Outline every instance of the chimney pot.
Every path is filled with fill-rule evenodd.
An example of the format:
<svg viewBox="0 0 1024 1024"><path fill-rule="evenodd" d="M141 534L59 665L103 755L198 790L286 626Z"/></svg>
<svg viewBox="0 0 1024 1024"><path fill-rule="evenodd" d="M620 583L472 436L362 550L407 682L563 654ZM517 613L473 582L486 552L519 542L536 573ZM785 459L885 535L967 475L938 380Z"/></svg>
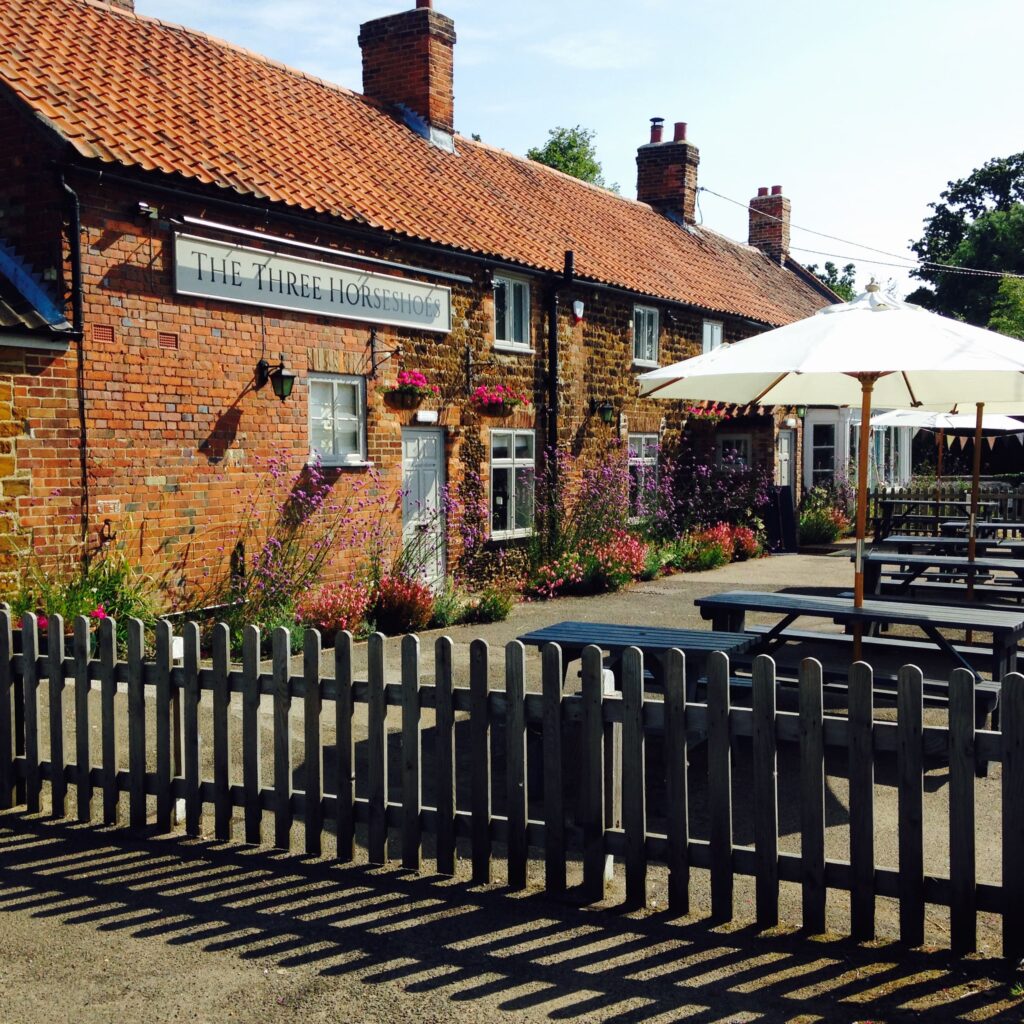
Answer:
<svg viewBox="0 0 1024 1024"><path fill-rule="evenodd" d="M699 162L699 150L693 143L686 141L686 124L681 122L675 124L673 144L640 146L637 152L637 199L677 222L694 224L696 220L697 175ZM652 118L651 143L662 143L663 118Z"/></svg>
<svg viewBox="0 0 1024 1024"><path fill-rule="evenodd" d="M757 197L764 197L768 196L769 192L768 187L759 187L757 193Z"/></svg>
<svg viewBox="0 0 1024 1024"><path fill-rule="evenodd" d="M674 136L673 141L678 142L686 141L687 129L687 123L683 122L676 122L674 126Z"/></svg>
<svg viewBox="0 0 1024 1024"><path fill-rule="evenodd" d="M756 196L749 203L748 244L759 249L775 262L783 265L789 252L791 209L790 200L782 194L782 186L771 186L770 195L768 187L759 187Z"/></svg>
<svg viewBox="0 0 1024 1024"><path fill-rule="evenodd" d="M650 142L653 144L661 143L663 136L663 127L664 119L659 117L650 118L651 126Z"/></svg>
<svg viewBox="0 0 1024 1024"><path fill-rule="evenodd" d="M432 9L432 0L416 0L416 7L419 9L425 8L426 9Z"/></svg>
<svg viewBox="0 0 1024 1024"><path fill-rule="evenodd" d="M771 196L779 196L783 194L783 189L781 185L773 185L771 188Z"/></svg>

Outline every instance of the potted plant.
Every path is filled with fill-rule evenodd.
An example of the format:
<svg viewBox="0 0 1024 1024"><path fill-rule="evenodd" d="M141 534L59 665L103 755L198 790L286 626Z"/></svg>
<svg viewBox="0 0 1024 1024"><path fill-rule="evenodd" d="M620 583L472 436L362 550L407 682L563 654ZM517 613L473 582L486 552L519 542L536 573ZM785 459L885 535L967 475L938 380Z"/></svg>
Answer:
<svg viewBox="0 0 1024 1024"><path fill-rule="evenodd" d="M472 405L478 412L491 415L506 415L512 412L517 407L530 404L529 398L524 394L508 386L499 384L491 386L487 385L478 386L472 393L470 399Z"/></svg>
<svg viewBox="0 0 1024 1024"><path fill-rule="evenodd" d="M388 402L397 408L406 409L416 408L425 398L438 396L440 392L438 385L430 383L425 375L421 371L403 370L398 373L395 385L383 388L384 396Z"/></svg>

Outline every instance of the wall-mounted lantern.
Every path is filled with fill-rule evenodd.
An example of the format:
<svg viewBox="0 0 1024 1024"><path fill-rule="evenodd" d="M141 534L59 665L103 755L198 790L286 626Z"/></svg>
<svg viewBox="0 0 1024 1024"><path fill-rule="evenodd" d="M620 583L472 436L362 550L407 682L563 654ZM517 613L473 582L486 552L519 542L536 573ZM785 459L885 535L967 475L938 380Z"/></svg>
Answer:
<svg viewBox="0 0 1024 1024"><path fill-rule="evenodd" d="M582 322L584 318L585 306L582 300L577 299L572 304L573 315L575 324L578 324Z"/></svg>
<svg viewBox="0 0 1024 1024"><path fill-rule="evenodd" d="M806 406L801 405L796 407L796 413L799 418L804 418L806 414L807 410Z"/></svg>
<svg viewBox="0 0 1024 1024"><path fill-rule="evenodd" d="M256 365L255 374L256 390L261 389L270 381L274 393L280 400L284 401L291 395L297 374L286 369L284 361L284 354L281 352L279 365L271 366L266 359L260 359Z"/></svg>
<svg viewBox="0 0 1024 1024"><path fill-rule="evenodd" d="M610 400L606 400L599 402L594 398L591 402L591 412L596 413L604 424L611 425L614 419L615 409L613 404Z"/></svg>

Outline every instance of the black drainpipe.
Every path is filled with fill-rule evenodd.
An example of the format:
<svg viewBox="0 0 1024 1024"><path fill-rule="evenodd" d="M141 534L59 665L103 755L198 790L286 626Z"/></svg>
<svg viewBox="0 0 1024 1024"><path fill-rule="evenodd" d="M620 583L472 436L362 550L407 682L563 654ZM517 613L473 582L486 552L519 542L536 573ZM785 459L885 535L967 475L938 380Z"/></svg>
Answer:
<svg viewBox="0 0 1024 1024"><path fill-rule="evenodd" d="M81 233L81 206L79 196L67 183L62 173L61 184L67 198L69 231L68 232L71 270L72 312L72 337L78 344L78 353L76 375L77 405L79 432L79 463L81 486L80 526L83 565L87 565L89 558L88 549L89 521L88 441L85 397L84 302L82 272Z"/></svg>

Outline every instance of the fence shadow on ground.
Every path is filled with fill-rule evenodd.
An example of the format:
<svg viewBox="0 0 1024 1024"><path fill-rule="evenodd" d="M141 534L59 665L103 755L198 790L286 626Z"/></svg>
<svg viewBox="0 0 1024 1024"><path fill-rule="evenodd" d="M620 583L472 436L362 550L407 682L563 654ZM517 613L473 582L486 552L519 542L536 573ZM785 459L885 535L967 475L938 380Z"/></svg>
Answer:
<svg viewBox="0 0 1024 1024"><path fill-rule="evenodd" d="M11 812L0 816L0 916L19 910L69 927L86 926L174 944L193 944L287 967L305 966L325 977L353 973L366 985L401 984L407 992L433 993L456 1002L491 998L506 1012L546 1013L553 1020L616 1021L685 1020L699 1024L732 1020L827 1022L883 1021L1019 1020L1019 1000L1011 997L1012 968L993 960L955 960L946 952L910 951L888 943L862 947L848 940L810 939L798 932L759 935L751 928L715 929L705 922L675 921L658 912L627 916L608 909L592 911L535 893L514 896L497 887L481 889L460 882L362 866L341 867L263 850L179 839L143 840L93 826L74 826Z"/></svg>

